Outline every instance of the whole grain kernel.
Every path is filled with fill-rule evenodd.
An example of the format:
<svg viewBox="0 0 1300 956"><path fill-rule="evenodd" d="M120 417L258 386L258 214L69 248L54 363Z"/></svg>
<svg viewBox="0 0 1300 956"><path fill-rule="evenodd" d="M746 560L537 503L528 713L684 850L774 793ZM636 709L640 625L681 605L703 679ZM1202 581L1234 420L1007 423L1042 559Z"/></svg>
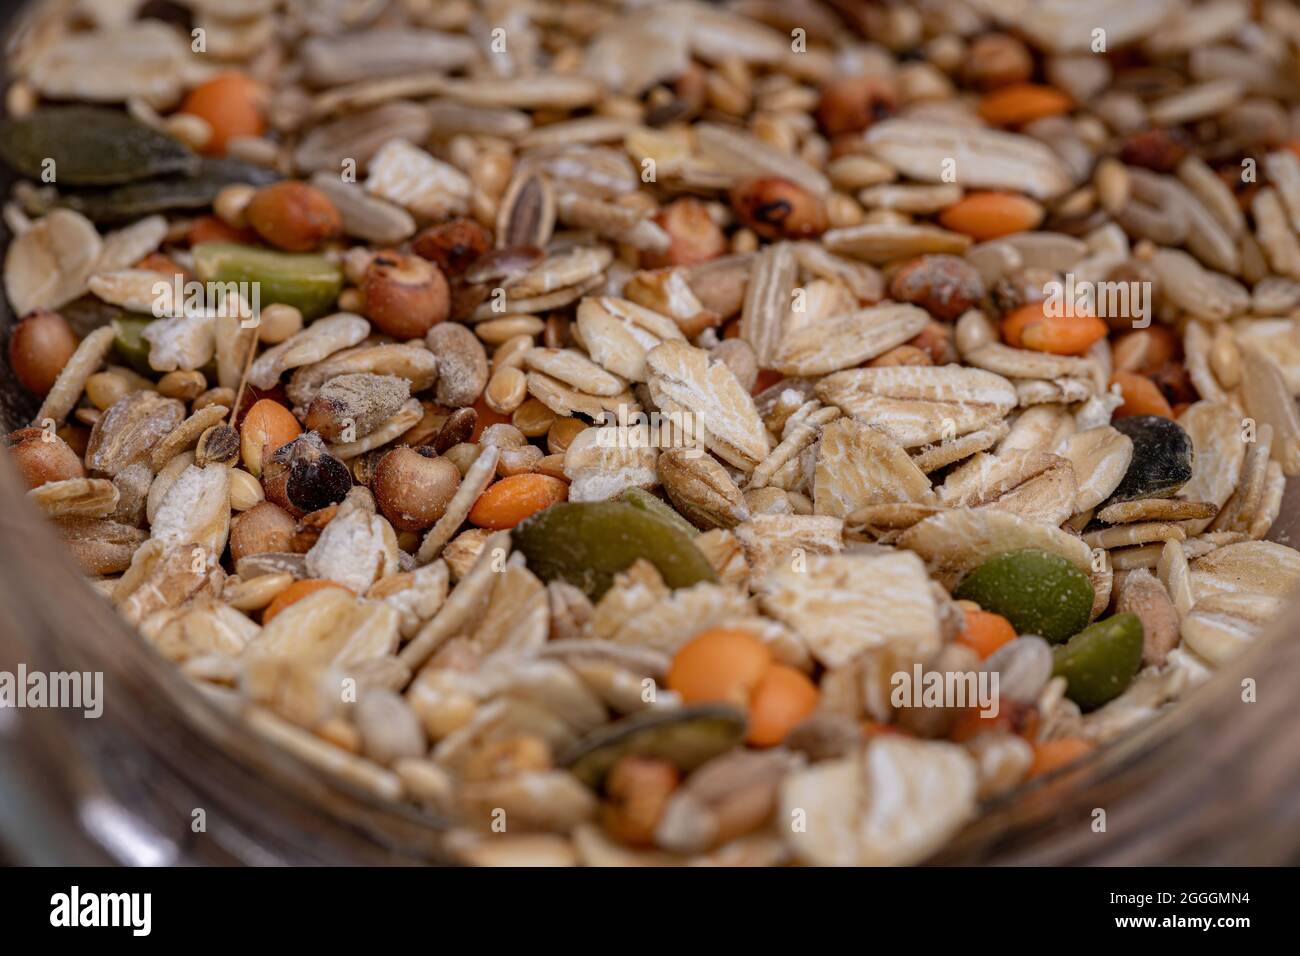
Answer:
<svg viewBox="0 0 1300 956"><path fill-rule="evenodd" d="M544 404L535 398L528 398L512 413L511 422L524 435L529 439L542 437L547 434L552 426L557 420L556 414Z"/></svg>
<svg viewBox="0 0 1300 956"><path fill-rule="evenodd" d="M532 337L539 335L545 330L545 324L543 320L531 315L512 315L481 322L474 326L474 332L485 343L491 345L501 345L511 339L522 335Z"/></svg>
<svg viewBox="0 0 1300 956"><path fill-rule="evenodd" d="M556 418L547 431L547 449L552 454L557 454L565 452L576 436L590 426L577 418Z"/></svg>
<svg viewBox="0 0 1300 956"><path fill-rule="evenodd" d="M248 472L241 469L233 469L231 473L230 500L232 509L237 512L247 511L265 500L263 490L260 482Z"/></svg>
<svg viewBox="0 0 1300 956"><path fill-rule="evenodd" d="M95 373L86 382L85 389L87 397L96 408L102 411L107 410L132 390L129 382L122 376L110 371Z"/></svg>
<svg viewBox="0 0 1300 956"><path fill-rule="evenodd" d="M200 370L178 370L164 374L158 383L158 391L166 397L178 399L187 402L191 401L207 390L208 385L205 377Z"/></svg>
<svg viewBox="0 0 1300 956"><path fill-rule="evenodd" d="M527 377L523 371L516 367L506 366L495 371L489 380L484 393L484 400L491 409L502 414L511 414L519 408L527 396Z"/></svg>
<svg viewBox="0 0 1300 956"><path fill-rule="evenodd" d="M276 303L261 308L258 335L260 341L268 345L276 345L284 342L303 329L304 321L301 311L294 306L282 303Z"/></svg>

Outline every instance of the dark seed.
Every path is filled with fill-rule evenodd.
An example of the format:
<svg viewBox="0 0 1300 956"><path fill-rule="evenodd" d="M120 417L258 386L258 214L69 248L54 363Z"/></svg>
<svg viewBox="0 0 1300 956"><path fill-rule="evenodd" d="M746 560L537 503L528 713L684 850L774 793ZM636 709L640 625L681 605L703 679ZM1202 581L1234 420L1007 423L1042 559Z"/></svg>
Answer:
<svg viewBox="0 0 1300 956"><path fill-rule="evenodd" d="M224 186L244 183L259 187L276 181L280 177L271 170L238 160L204 158L191 176L154 179L146 182L135 182L107 189L81 191L64 195L58 203L80 212L96 223L116 223L166 211L207 209Z"/></svg>
<svg viewBox="0 0 1300 956"><path fill-rule="evenodd" d="M25 176L40 180L47 169L47 161L54 161L53 174L58 185L109 185L131 182L156 176L196 172L199 167L199 158L176 139L154 130L121 112L105 108L77 106L40 109L25 118L8 120L0 124L0 155L6 163Z"/></svg>
<svg viewBox="0 0 1300 956"><path fill-rule="evenodd" d="M610 770L624 756L656 757L670 761L681 771L688 773L740 743L746 731L745 715L739 710L724 704L704 704L668 711L652 710L623 719L595 730L561 755L560 762L589 786L599 790Z"/></svg>
<svg viewBox="0 0 1300 956"><path fill-rule="evenodd" d="M301 517L343 500L352 485L352 474L343 462L329 455L321 438L315 433L309 431L279 448L263 466L263 482L267 499L284 508L296 517Z"/></svg>
<svg viewBox="0 0 1300 956"><path fill-rule="evenodd" d="M1112 426L1133 440L1133 457L1124 478L1105 504L1148 498L1172 497L1192 476L1193 446L1189 435L1172 420L1157 416L1132 416L1116 420Z"/></svg>

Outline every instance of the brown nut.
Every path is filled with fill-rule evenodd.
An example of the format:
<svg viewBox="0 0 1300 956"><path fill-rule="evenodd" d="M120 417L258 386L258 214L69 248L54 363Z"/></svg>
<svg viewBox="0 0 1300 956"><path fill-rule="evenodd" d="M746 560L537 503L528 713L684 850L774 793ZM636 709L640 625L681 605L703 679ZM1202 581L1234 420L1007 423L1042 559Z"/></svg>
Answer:
<svg viewBox="0 0 1300 956"><path fill-rule="evenodd" d="M897 108L897 95L892 83L883 77L862 75L835 80L823 87L816 109L817 119L825 133L831 137L865 130L878 121L893 115Z"/></svg>
<svg viewBox="0 0 1300 956"><path fill-rule="evenodd" d="M440 269L432 263L415 255L405 255L391 250L375 254L366 270L362 284L367 316L381 332L403 339L421 338L434 326L447 318L450 306L450 296L448 284Z"/></svg>
<svg viewBox="0 0 1300 956"><path fill-rule="evenodd" d="M275 247L288 251L305 252L317 249L323 242L341 235L343 226L340 214L325 194L319 190L302 182L281 181L260 189L245 208L244 213L249 224L262 238Z"/></svg>
<svg viewBox="0 0 1300 956"><path fill-rule="evenodd" d="M730 191L731 205L742 222L759 235L770 240L815 238L825 232L828 226L826 211L820 199L794 183L778 177L762 177L742 182Z"/></svg>
<svg viewBox="0 0 1300 956"><path fill-rule="evenodd" d="M867 363L867 367L871 368L901 366L929 366L934 364L929 353L923 349L915 346L905 344L896 347L878 356Z"/></svg>
<svg viewBox="0 0 1300 956"><path fill-rule="evenodd" d="M23 388L43 397L49 392L62 369L70 360L78 345L78 339L65 319L57 312L39 310L29 314L14 327L9 344L9 363Z"/></svg>
<svg viewBox="0 0 1300 956"><path fill-rule="evenodd" d="M957 362L959 358L955 343L955 335L953 326L932 319L923 330L906 344L926 352L934 365L944 365Z"/></svg>
<svg viewBox="0 0 1300 956"><path fill-rule="evenodd" d="M272 552L290 552L296 525L293 517L274 503L264 501L232 518L229 539L229 545L233 561L237 562L241 559L250 555Z"/></svg>
<svg viewBox="0 0 1300 956"><path fill-rule="evenodd" d="M297 523L289 550L298 553L306 553L316 544L322 531L337 514L339 508L339 504L332 504L326 507L303 516Z"/></svg>
<svg viewBox="0 0 1300 956"><path fill-rule="evenodd" d="M492 235L481 225L473 220L461 218L428 227L415 236L411 244L412 251L421 257L434 263L449 277L460 277L471 264L492 249Z"/></svg>
<svg viewBox="0 0 1300 956"><path fill-rule="evenodd" d="M309 406L305 420L306 429L317 432L329 441L354 441L371 433L398 412L410 397L410 382L397 376L368 373L351 373L334 377L324 384Z"/></svg>
<svg viewBox="0 0 1300 956"><path fill-rule="evenodd" d="M692 197L683 197L672 202L654 217L654 221L668 234L670 241L668 249L662 252L647 252L642 256L644 268L656 268L697 264L722 256L728 250L728 239L712 217L704 203Z"/></svg>
<svg viewBox="0 0 1300 956"><path fill-rule="evenodd" d="M384 515L398 531L418 531L432 526L443 514L461 482L460 470L450 461L436 455L427 446L419 451L404 446L390 450L380 461L375 472L373 488L378 506Z"/></svg>
<svg viewBox="0 0 1300 956"><path fill-rule="evenodd" d="M605 787L608 802L602 805L602 824L608 833L621 842L634 846L653 846L655 830L666 809L669 798L680 782L680 776L674 764L662 758L629 754L621 758L610 771Z"/></svg>
<svg viewBox="0 0 1300 956"><path fill-rule="evenodd" d="M1188 154L1191 145L1188 136L1180 130L1157 127L1133 132L1125 138L1120 151L1120 159L1127 165L1141 167L1163 173L1172 173Z"/></svg>
<svg viewBox="0 0 1300 956"><path fill-rule="evenodd" d="M29 488L36 488L48 482L86 477L86 472L80 458L65 441L55 434L39 428L25 428L13 432L6 436L5 443L10 447L12 459Z"/></svg>
<svg viewBox="0 0 1300 956"><path fill-rule="evenodd" d="M963 71L966 81L985 90L1028 81L1033 74L1033 59L1026 45L1017 38L1007 34L993 33L976 38L969 47Z"/></svg>
<svg viewBox="0 0 1300 956"><path fill-rule="evenodd" d="M890 294L893 299L918 305L937 318L946 321L953 321L980 300L984 294L983 280L978 270L960 257L942 254L921 256L903 264L894 275L890 283Z"/></svg>
<svg viewBox="0 0 1300 956"><path fill-rule="evenodd" d="M352 486L351 472L343 462L329 455L321 438L315 432L307 432L276 450L263 464L263 486L268 500L280 506L296 518L342 500Z"/></svg>
<svg viewBox="0 0 1300 956"><path fill-rule="evenodd" d="M458 323L448 322L437 325L429 331L426 337L426 347L438 358L438 379L434 398L439 404L449 408L472 406L487 384L489 369L485 348L478 337L465 326Z"/></svg>

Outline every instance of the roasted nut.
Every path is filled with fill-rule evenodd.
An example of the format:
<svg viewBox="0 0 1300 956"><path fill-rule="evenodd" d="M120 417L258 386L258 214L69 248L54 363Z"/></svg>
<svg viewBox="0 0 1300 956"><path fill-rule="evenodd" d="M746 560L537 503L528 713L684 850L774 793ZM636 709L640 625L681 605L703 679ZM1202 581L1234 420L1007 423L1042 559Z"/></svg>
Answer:
<svg viewBox="0 0 1300 956"><path fill-rule="evenodd" d="M866 366L871 368L901 366L927 366L935 364L927 351L915 346L905 344L894 348L869 361Z"/></svg>
<svg viewBox="0 0 1300 956"><path fill-rule="evenodd" d="M834 80L824 87L816 108L816 116L824 132L830 137L865 130L878 121L893 115L897 108L897 96L892 83L882 77L863 75Z"/></svg>
<svg viewBox="0 0 1300 956"><path fill-rule="evenodd" d="M426 339L426 346L438 359L438 378L435 394L438 403L449 408L458 408L472 405L486 386L488 378L488 361L482 342L463 324L449 322L440 324L429 330Z"/></svg>
<svg viewBox="0 0 1300 956"><path fill-rule="evenodd" d="M691 197L683 197L671 203L653 218L670 237L670 246L662 252L648 252L643 255L643 264L648 268L690 265L714 259L726 253L728 245L727 238L702 201Z"/></svg>
<svg viewBox="0 0 1300 956"><path fill-rule="evenodd" d="M9 344L9 363L22 386L37 395L44 396L49 392L63 367L67 365L78 345L78 339L64 318L56 312L41 310L29 314L14 327Z"/></svg>
<svg viewBox="0 0 1300 956"><path fill-rule="evenodd" d="M395 528L402 531L418 531L430 527L441 517L460 484L461 474L455 464L445 458L437 456L427 446L419 451L403 446L390 451L382 458L377 466L372 487L380 510Z"/></svg>
<svg viewBox="0 0 1300 956"><path fill-rule="evenodd" d="M322 191L301 182L286 180L261 188L243 210L247 221L262 238L275 247L288 251L305 252L316 249L323 243L342 234L342 219L338 211Z"/></svg>
<svg viewBox="0 0 1300 956"><path fill-rule="evenodd" d="M296 526L289 550L298 553L306 554L316 545L324 529L336 516L339 510L339 504L332 504L323 508L305 515L299 520Z"/></svg>
<svg viewBox="0 0 1300 956"><path fill-rule="evenodd" d="M1127 136L1120 150L1120 158L1127 165L1141 167L1163 173L1173 172L1188 154L1190 147L1189 139L1181 130L1158 127L1137 131Z"/></svg>
<svg viewBox="0 0 1300 956"><path fill-rule="evenodd" d="M620 759L611 770L605 784L608 801L602 805L602 823L606 831L616 839L633 846L649 846L654 844L654 834L672 794L680 782L678 770L671 761L656 757L629 755Z"/></svg>
<svg viewBox="0 0 1300 956"><path fill-rule="evenodd" d="M456 219L425 228L412 240L411 249L419 256L436 264L446 276L454 278L461 276L468 267L492 248L492 237L486 229L475 221L467 219Z"/></svg>
<svg viewBox="0 0 1300 956"><path fill-rule="evenodd" d="M29 488L36 488L48 482L86 477L86 472L78 455L65 441L55 434L39 428L24 428L6 435L5 442L13 459Z"/></svg>
<svg viewBox="0 0 1300 956"><path fill-rule="evenodd" d="M778 177L761 177L743 182L732 189L730 195L731 204L741 221L759 235L770 240L815 238L826 231L828 224L825 209L820 199L794 183Z"/></svg>
<svg viewBox="0 0 1300 956"><path fill-rule="evenodd" d="M894 275L890 283L890 296L896 300L916 304L940 320L951 322L981 300L984 294L983 281L978 270L960 257L942 254L921 256L903 264Z"/></svg>
<svg viewBox="0 0 1300 956"><path fill-rule="evenodd" d="M342 500L352 485L351 473L345 464L329 454L321 438L315 432L307 432L276 449L263 463L263 486L268 500L279 505L296 518Z"/></svg>
<svg viewBox="0 0 1300 956"><path fill-rule="evenodd" d="M366 315L382 332L403 339L421 338L434 326L447 318L450 306L450 295L447 281L437 266L417 256L387 251L375 254L366 270L362 285Z"/></svg>
<svg viewBox="0 0 1300 956"><path fill-rule="evenodd" d="M289 552L296 525L293 517L281 508L270 502L264 501L233 517L230 530L229 543L232 559L236 562L249 555L273 552Z"/></svg>
<svg viewBox="0 0 1300 956"><path fill-rule="evenodd" d="M255 403L245 416L240 428L242 459L245 466L254 476L261 476L263 463L266 457L301 434L302 428L289 410L272 399L261 399Z"/></svg>
<svg viewBox="0 0 1300 956"><path fill-rule="evenodd" d="M1028 81L1033 74L1033 59L1025 44L1015 37L1007 34L996 33L979 36L969 46L963 71L967 82L986 90L1001 86Z"/></svg>
<svg viewBox="0 0 1300 956"><path fill-rule="evenodd" d="M365 373L339 375L325 383L309 406L305 421L306 427L330 441L352 442L369 434L389 420L410 398L409 380L395 376Z"/></svg>
<svg viewBox="0 0 1300 956"><path fill-rule="evenodd" d="M241 436L232 426L223 423L208 428L200 436L195 450L196 462L200 467L209 464L233 465L240 456L241 448Z"/></svg>

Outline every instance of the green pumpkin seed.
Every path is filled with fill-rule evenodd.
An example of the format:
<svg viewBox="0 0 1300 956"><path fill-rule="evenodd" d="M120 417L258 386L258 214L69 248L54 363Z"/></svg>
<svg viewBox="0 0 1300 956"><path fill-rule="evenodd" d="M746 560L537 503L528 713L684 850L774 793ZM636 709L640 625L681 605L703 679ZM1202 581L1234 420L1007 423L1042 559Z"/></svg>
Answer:
<svg viewBox="0 0 1300 956"><path fill-rule="evenodd" d="M128 312L124 312L111 322L115 332L113 343L117 355L130 367L140 374L151 377L156 374L149 364L150 343L142 338L142 332L154 319L150 317Z"/></svg>
<svg viewBox="0 0 1300 956"><path fill-rule="evenodd" d="M655 757L668 760L686 774L741 743L746 733L746 720L743 712L729 705L705 704L674 710L648 710L602 727L575 743L561 758L561 763L591 788L600 789L608 773L622 757L630 755Z"/></svg>
<svg viewBox="0 0 1300 956"><path fill-rule="evenodd" d="M677 526L629 502L607 502L564 502L550 507L519 524L512 533L515 546L524 553L529 569L545 581L563 580L581 589L595 601L611 587L615 575L641 558L655 565L669 588L683 588L704 581L718 580L712 565Z"/></svg>
<svg viewBox="0 0 1300 956"><path fill-rule="evenodd" d="M341 267L321 255L286 253L226 242L202 243L193 250L195 272L202 282L246 282L259 284L261 307L277 303L295 306L308 319L319 317L329 311L337 299L342 287L343 277Z"/></svg>
<svg viewBox="0 0 1300 956"><path fill-rule="evenodd" d="M108 185L132 182L157 176L196 173L200 159L182 143L135 120L123 112L97 107L76 106L39 109L27 117L0 122L0 158L22 175L41 180L52 160L54 180L59 185Z"/></svg>
<svg viewBox="0 0 1300 956"><path fill-rule="evenodd" d="M638 487L633 487L625 490L620 496L619 500L644 510L667 521L677 527L691 538L699 534L699 530L692 525L674 510L651 492Z"/></svg>
<svg viewBox="0 0 1300 956"><path fill-rule="evenodd" d="M1041 550L1027 549L999 555L981 564L965 577L954 592L955 597L976 602L983 609L1005 616L1019 634L1037 634L1054 643L1063 641L1087 626L1094 596L1093 588L1086 575L1064 558Z"/></svg>
<svg viewBox="0 0 1300 956"><path fill-rule="evenodd" d="M1127 688L1140 668L1144 636L1143 625L1135 613L1123 613L1097 622L1078 633L1065 644L1054 649L1053 676L1065 676L1068 682L1067 696L1085 710L1092 710L1115 698Z"/></svg>
<svg viewBox="0 0 1300 956"><path fill-rule="evenodd" d="M193 176L165 178L127 184L104 190L95 190L64 194L57 204L76 210L98 224L108 224L137 219L147 215L172 211L207 209L222 189L232 184L266 185L279 179L277 174L263 167L233 159L203 159Z"/></svg>

